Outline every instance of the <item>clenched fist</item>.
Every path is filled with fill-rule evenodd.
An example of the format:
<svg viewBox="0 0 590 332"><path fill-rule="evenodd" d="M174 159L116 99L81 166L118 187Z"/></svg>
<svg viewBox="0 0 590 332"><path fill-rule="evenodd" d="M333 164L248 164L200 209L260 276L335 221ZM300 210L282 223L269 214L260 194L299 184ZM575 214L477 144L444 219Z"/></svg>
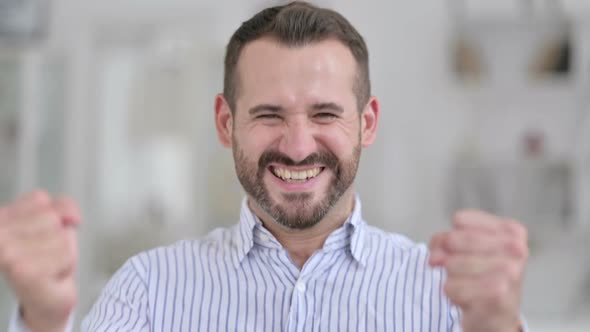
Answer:
<svg viewBox="0 0 590 332"><path fill-rule="evenodd" d="M77 292L75 280L75 273L78 257L76 227L80 222L80 215L74 203L69 198L54 198L41 191L36 191L21 198L9 205L0 208L0 271L18 298L23 319L32 331L63 331L77 300Z"/></svg>
<svg viewBox="0 0 590 332"><path fill-rule="evenodd" d="M525 227L515 221L498 217L479 211L461 211L454 216L452 230L437 234L432 239L430 245L430 265L444 267L447 273L447 279L444 290L449 299L462 310L462 329L467 332L472 331L520 331L520 307L524 269L528 256L527 233Z"/></svg>

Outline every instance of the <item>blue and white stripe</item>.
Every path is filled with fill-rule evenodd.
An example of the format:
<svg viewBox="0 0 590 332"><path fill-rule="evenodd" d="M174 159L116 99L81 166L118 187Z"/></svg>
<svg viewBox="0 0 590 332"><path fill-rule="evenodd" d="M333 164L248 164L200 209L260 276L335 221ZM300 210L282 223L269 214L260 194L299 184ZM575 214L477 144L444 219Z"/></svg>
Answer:
<svg viewBox="0 0 590 332"><path fill-rule="evenodd" d="M240 223L232 228L215 230L202 240L179 242L175 245L142 253L130 259L113 277L84 321L82 331L102 332L129 331L397 331L459 331L459 312L444 295L442 289L444 275L441 269L431 269L427 263L428 252L424 245L416 245L403 236L387 233L368 225L362 220L360 201L357 196L353 212L344 225L329 236L323 248L315 253L300 271L291 261L286 251L250 210L245 199L242 205Z"/></svg>

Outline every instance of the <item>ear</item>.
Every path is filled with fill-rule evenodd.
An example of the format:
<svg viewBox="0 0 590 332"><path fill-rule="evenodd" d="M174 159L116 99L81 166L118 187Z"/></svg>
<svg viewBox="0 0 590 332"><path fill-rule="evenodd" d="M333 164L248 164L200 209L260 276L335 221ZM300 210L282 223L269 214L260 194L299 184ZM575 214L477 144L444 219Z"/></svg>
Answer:
<svg viewBox="0 0 590 332"><path fill-rule="evenodd" d="M232 147L232 136L233 116L230 108L228 103L223 94L217 94L215 98L215 121L218 138L222 145L229 148Z"/></svg>
<svg viewBox="0 0 590 332"><path fill-rule="evenodd" d="M376 96L371 96L361 115L361 143L363 147L367 147L371 145L374 141L376 137L378 121L379 119L380 105Z"/></svg>

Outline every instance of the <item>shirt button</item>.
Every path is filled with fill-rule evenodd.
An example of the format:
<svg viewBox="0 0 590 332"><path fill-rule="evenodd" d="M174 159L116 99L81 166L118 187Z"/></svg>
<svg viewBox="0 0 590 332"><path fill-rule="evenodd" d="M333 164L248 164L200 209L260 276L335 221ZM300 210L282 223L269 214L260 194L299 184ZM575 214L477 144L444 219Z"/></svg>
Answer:
<svg viewBox="0 0 590 332"><path fill-rule="evenodd" d="M295 286L298 291L302 293L305 292L306 288L306 286L304 282L298 281L300 282L297 282Z"/></svg>

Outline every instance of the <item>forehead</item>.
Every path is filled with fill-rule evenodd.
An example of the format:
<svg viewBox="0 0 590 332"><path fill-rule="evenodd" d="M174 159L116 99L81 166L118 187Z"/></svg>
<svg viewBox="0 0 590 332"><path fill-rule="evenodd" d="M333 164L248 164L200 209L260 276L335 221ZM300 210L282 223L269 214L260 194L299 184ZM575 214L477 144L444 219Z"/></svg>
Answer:
<svg viewBox="0 0 590 332"><path fill-rule="evenodd" d="M301 46L286 46L271 38L261 38L246 45L242 51L237 68L239 87L237 104L248 105L261 102L286 103L329 101L342 103L355 102L353 86L357 70L356 62L350 50L339 41L330 39Z"/></svg>

